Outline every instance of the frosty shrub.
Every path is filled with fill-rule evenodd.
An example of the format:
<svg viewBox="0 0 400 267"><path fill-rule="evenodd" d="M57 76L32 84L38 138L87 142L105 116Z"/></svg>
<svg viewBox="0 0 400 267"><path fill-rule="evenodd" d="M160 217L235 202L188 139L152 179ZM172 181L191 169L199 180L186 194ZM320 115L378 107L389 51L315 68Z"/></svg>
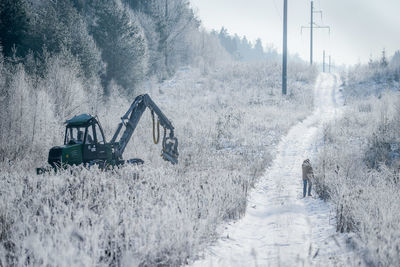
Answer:
<svg viewBox="0 0 400 267"><path fill-rule="evenodd" d="M119 266L172 266L183 265L217 237L217 226L227 220L237 219L245 212L247 193L272 160L275 145L294 123L305 118L312 109L312 88L316 73L304 65L297 65L290 70L289 81L289 96L282 97L280 91L280 66L266 63L249 64L241 63L233 63L222 68L206 72L202 69L181 68L173 78L160 84L151 80L143 84L140 93L148 93L167 116L173 121L179 141L180 163L174 167L160 158L160 147L152 144L150 112L145 112L131 141L126 149L125 158L142 157L146 163L141 166L126 166L106 172L93 168L74 167L61 171L38 176L34 174L34 165L39 163L28 159L17 161L3 160L0 166L0 265ZM110 96L98 108L98 115L109 141L119 121L120 116L125 113L133 99L127 97L115 83L110 83ZM51 146L62 143L61 134L52 134L56 141L48 142L48 137L44 134L39 158L42 164L46 161L46 153ZM63 132L63 125L57 124L46 133ZM59 86L69 86L62 80L55 79L51 84ZM78 108L76 114L86 111ZM33 155L24 150L28 157Z"/></svg>
<svg viewBox="0 0 400 267"><path fill-rule="evenodd" d="M31 162L47 156L47 150L42 148L58 144L64 133L62 126L66 119L71 118L74 114L86 112L96 112L102 99L98 89L99 80L95 78L85 80L78 61L65 49L61 53L53 55L46 53L45 64L38 66L30 66L24 65L22 60L17 58L13 59L15 62L1 64L0 76L3 81L0 85L0 160L22 160L27 156ZM35 155L33 160L31 155Z"/></svg>
<svg viewBox="0 0 400 267"><path fill-rule="evenodd" d="M342 79L345 85L344 96L346 100L351 102L353 100L362 97L367 97L371 95L380 96L381 92L388 90L395 91L400 89L400 78L399 80L400 66L399 61L400 56L400 52L397 52L388 65L383 65L379 62L375 61L371 61L368 65L361 65L359 64L351 68L348 72L342 73Z"/></svg>
<svg viewBox="0 0 400 267"><path fill-rule="evenodd" d="M366 265L375 266L398 266L400 262L400 234L398 228L400 222L399 167L400 156L398 147L400 140L398 133L400 127L399 98L399 92L381 92L379 97L372 96L351 101L345 110L343 117L326 125L324 132L324 142L323 149L319 152L316 170L316 189L319 195L325 198L330 198L336 206L337 226L337 231L357 233L355 243L363 253ZM344 90L353 90L348 88Z"/></svg>

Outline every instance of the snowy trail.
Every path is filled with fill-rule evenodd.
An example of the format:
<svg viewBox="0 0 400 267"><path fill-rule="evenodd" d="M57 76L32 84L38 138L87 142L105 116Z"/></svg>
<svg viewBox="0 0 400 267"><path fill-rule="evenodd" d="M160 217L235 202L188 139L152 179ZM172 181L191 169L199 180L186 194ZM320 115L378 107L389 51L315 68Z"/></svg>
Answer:
<svg viewBox="0 0 400 267"><path fill-rule="evenodd" d="M245 216L239 221L226 225L221 238L216 243L205 251L204 258L194 262L193 266L280 266L325 265L333 265L326 260L333 261L336 256L345 254L344 238L336 235L333 215L330 211L329 205L316 198L310 198L302 199L301 163L304 159L309 158L313 161L313 156L318 148L321 138L323 124L338 115L341 99L338 93L339 82L337 76L328 74L321 74L317 80L315 90L315 111L307 119L293 127L278 145L276 158L264 176L260 180L250 195Z"/></svg>

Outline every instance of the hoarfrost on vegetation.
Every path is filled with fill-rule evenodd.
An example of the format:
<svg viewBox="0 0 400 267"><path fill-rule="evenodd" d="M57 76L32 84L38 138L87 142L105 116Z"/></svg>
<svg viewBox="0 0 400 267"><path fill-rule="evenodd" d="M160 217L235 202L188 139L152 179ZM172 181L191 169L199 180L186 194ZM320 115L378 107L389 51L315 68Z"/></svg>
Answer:
<svg viewBox="0 0 400 267"><path fill-rule="evenodd" d="M289 96L282 97L280 91L280 65L270 62L236 63L220 43L218 37L204 30L187 0L150 1L102 0L90 1L4 0L0 5L0 146L0 265L84 265L175 265L182 264L213 239L216 226L224 220L238 218L245 208L247 191L271 160L274 145L293 123L306 117L312 106L312 85L317 73L300 62L292 64L289 70ZM45 163L49 148L62 143L66 119L81 113L98 115L109 140L124 113L138 93L148 93L174 123L180 146L180 164L172 167L160 159L160 147L152 146L150 113L145 113L125 153L125 158L142 157L146 163L140 167L127 166L110 172L78 167L37 177L33 169ZM258 41L257 52L262 50Z"/></svg>
<svg viewBox="0 0 400 267"><path fill-rule="evenodd" d="M366 264L377 266L398 266L400 262L400 233L398 227L400 223L399 171L400 163L399 137L398 132L400 128L399 83L399 51L388 64L381 64L371 61L369 66L359 66L344 75L345 80L343 91L347 104L343 117L326 125L324 132L324 149L319 152L316 171L317 175L316 189L320 196L331 199L336 206L337 230L341 232L353 232L357 234L353 245L362 252Z"/></svg>
<svg viewBox="0 0 400 267"><path fill-rule="evenodd" d="M293 123L306 117L312 106L311 89L315 75L306 66L298 65L293 69L293 75L289 80L290 95L285 99L280 96L278 65L236 63L208 74L198 69L183 68L171 79L161 84L151 81L144 84L142 91L148 93L174 123L180 143L180 165L172 167L160 159L159 147L152 145L150 112L145 113L127 150L125 158L142 157L147 163L142 167L127 166L110 172L76 167L60 172L39 176L33 175L33 167L46 161L46 153L50 146L60 144L63 126L57 122L45 132L35 148L29 147L22 161L3 161L1 168L1 199L2 241L4 245L0 254L2 262L19 264L92 265L121 264L134 261L139 264L154 265L171 265L182 264L212 240L218 224L225 220L238 218L245 211L247 191L271 161L274 146ZM106 137L110 138L121 116L130 104L115 84L111 96L98 109L98 114L106 133Z"/></svg>

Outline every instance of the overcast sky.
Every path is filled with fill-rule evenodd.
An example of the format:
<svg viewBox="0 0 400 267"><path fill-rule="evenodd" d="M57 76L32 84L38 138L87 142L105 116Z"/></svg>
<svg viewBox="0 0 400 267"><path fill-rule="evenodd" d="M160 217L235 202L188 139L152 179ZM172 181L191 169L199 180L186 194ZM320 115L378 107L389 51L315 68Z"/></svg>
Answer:
<svg viewBox="0 0 400 267"><path fill-rule="evenodd" d="M339 64L352 64L367 62L371 54L375 58L379 58L382 50L386 49L388 55L392 55L396 50L400 50L400 0L314 0L315 10L323 10L323 16L322 21L319 14L314 15L316 24L331 26L331 35L327 30L321 29L314 30L314 61L322 61L322 50L325 49L327 54L332 55L332 60ZM193 6L206 29L219 29L223 26L227 28L230 33L236 33L241 36L246 35L248 39L253 41L259 37L263 40L264 45L271 44L281 52L282 48L282 34L283 0L190 0ZM298 53L304 60L309 60L309 30L304 30L301 35L301 26L309 26L310 20L310 0L288 0L288 51L293 54Z"/></svg>

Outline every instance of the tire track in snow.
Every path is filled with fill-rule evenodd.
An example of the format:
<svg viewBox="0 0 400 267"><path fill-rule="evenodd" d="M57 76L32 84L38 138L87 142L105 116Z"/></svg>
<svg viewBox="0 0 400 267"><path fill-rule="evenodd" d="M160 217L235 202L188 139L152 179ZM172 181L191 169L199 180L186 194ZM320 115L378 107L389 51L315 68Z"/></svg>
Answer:
<svg viewBox="0 0 400 267"><path fill-rule="evenodd" d="M226 225L221 238L212 246L206 249L203 259L194 262L192 266L271 266L334 265L338 263L335 259L336 256L340 257L349 253L345 247L344 236L335 234L335 222L329 204L315 198L302 198L301 164L304 159L309 158L313 161L313 156L318 149L322 135L322 125L340 114L340 105L342 101L338 95L339 84L337 76L329 74L321 74L317 80L315 88L315 111L307 118L290 129L287 135L282 139L278 145L276 158L250 194L245 216L238 221Z"/></svg>

